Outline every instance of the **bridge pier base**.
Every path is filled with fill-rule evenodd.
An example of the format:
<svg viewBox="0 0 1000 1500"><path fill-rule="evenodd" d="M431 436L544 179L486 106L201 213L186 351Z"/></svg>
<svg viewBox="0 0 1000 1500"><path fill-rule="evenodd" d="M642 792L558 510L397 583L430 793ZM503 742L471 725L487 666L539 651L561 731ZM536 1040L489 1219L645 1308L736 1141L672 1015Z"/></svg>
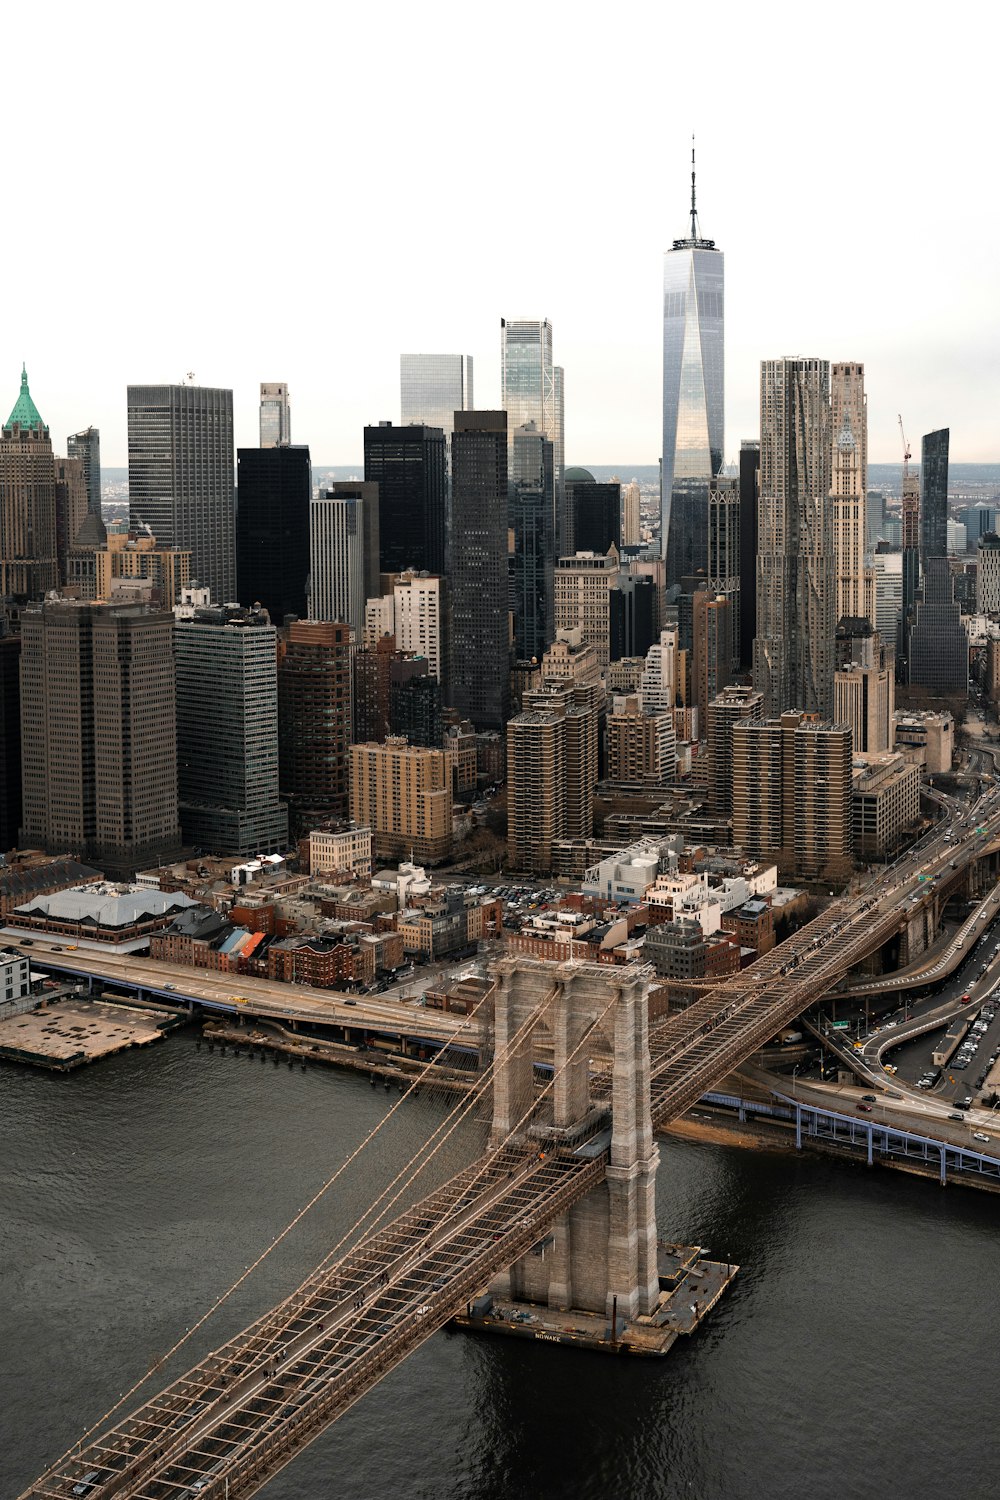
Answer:
<svg viewBox="0 0 1000 1500"><path fill-rule="evenodd" d="M560 964L523 960L502 960L496 967L494 1108L492 1138L495 1144L511 1137L550 1147L579 1147L603 1134L611 1157L604 1182L557 1221L550 1235L493 1282L494 1297L611 1315L613 1305L628 1320L654 1311L660 1295L655 1214L655 1183L659 1154L652 1131L646 987L643 976L576 962ZM531 1113L533 1059L545 1034L551 1039L555 1078L548 1107L539 1115ZM591 1098L589 1080L591 1055L605 1048L611 1052L611 1101Z"/></svg>

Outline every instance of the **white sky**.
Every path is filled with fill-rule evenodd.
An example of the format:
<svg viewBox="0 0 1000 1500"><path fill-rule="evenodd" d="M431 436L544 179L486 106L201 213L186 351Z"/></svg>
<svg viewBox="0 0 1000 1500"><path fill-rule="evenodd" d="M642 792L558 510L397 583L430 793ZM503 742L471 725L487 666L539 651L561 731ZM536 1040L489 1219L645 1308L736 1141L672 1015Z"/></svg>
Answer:
<svg viewBox="0 0 1000 1500"><path fill-rule="evenodd" d="M952 461L1000 461L1000 207L995 58L985 3L755 3L447 3L177 3L159 7L57 1L32 14L4 71L4 316L0 326L0 421L16 398L21 359L59 450L66 434L91 422L101 428L104 464L126 463L125 386L131 381L178 381L191 369L201 383L234 387L238 445L256 444L259 380L289 382L294 434L321 464L360 462L364 423L398 416L400 350L472 352L477 406L499 404L499 316L550 317L557 361L566 367L567 463L655 463L660 451L662 250L686 228L689 134L697 132L701 226L727 254L727 454L757 431L758 360L793 353L865 361L872 461L899 458L898 411L918 457L921 432L950 425Z"/></svg>

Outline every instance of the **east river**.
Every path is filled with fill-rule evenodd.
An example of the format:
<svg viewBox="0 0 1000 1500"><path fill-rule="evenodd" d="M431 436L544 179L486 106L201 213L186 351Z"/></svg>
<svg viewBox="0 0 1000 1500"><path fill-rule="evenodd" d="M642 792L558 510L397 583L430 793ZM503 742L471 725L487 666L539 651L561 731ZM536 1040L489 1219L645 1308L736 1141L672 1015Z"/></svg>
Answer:
<svg viewBox="0 0 1000 1500"><path fill-rule="evenodd" d="M735 1287L692 1341L682 1340L664 1361L629 1360L459 1333L439 1333L270 1483L266 1500L601 1500L605 1497L720 1500L838 1500L994 1494L1000 1481L1000 1449L995 1406L1000 1334L1000 1197L809 1156L767 1154L663 1139L659 1186L660 1232L743 1266ZM261 1251L396 1100L362 1078L199 1052L190 1033L65 1078L5 1067L0 1078L0 1498L14 1497L175 1340ZM184 1365L249 1321L294 1285L357 1217L374 1176L399 1158L400 1132L370 1150L372 1165L345 1177L185 1351ZM420 1100L402 1133L426 1134L443 1110Z"/></svg>

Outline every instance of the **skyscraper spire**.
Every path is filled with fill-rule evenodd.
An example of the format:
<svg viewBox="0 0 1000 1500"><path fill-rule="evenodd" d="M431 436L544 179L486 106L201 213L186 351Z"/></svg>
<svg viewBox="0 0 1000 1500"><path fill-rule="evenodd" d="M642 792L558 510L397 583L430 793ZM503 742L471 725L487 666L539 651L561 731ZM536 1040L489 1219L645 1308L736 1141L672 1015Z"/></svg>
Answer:
<svg viewBox="0 0 1000 1500"><path fill-rule="evenodd" d="M712 240L701 237L697 212L695 147L692 135L691 170L690 235L674 240L664 259L663 334L663 427L660 547L667 564L667 588L679 587L684 579L705 574L708 567L708 530L711 482L718 474L723 461L724 415L724 258Z"/></svg>
<svg viewBox="0 0 1000 1500"><path fill-rule="evenodd" d="M695 161L695 137L692 133L692 143L691 162L692 166L691 177L691 237L694 241L699 237L696 204L696 184Z"/></svg>
<svg viewBox="0 0 1000 1500"><path fill-rule="evenodd" d="M5 426L10 429L16 424L24 430L42 429L48 431L30 395L26 366L23 363L19 396Z"/></svg>

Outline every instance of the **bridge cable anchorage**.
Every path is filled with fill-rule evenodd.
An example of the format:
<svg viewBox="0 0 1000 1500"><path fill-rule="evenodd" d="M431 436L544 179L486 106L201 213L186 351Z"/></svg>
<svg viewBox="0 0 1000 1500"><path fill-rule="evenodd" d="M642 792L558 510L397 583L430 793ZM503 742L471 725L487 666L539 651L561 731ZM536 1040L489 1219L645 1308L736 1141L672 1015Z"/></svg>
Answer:
<svg viewBox="0 0 1000 1500"><path fill-rule="evenodd" d="M293 1217L264 1250L181 1336L168 1350L151 1363L147 1371L119 1396L118 1400L82 1434L71 1447L56 1461L57 1465L72 1457L75 1449L88 1440L128 1400L191 1339L249 1278L279 1245L298 1225L389 1122L406 1101L412 1090L420 1086L436 1066L440 1058L440 1052L429 1059L422 1071L413 1078L410 1088L404 1092L387 1113ZM480 1009L492 996L492 989L485 993L457 1028L449 1042L441 1052L477 1020Z"/></svg>
<svg viewBox="0 0 1000 1500"><path fill-rule="evenodd" d="M464 1215L459 1215L460 1204L457 1209L454 1205L434 1227L434 1236L435 1242L439 1239L446 1243L449 1237L449 1224L459 1217L467 1217L471 1211L476 1217L488 1210L493 1203L500 1205L513 1188L519 1188L521 1184L537 1174L541 1179L550 1168L544 1153L535 1154L533 1150L526 1156L523 1147L519 1147L517 1155L520 1159L520 1171L516 1171L516 1165L509 1172L505 1172L498 1185L494 1185L492 1192L482 1198L482 1202L477 1202L474 1190L478 1184L494 1170L506 1151L508 1151L514 1137L530 1120L531 1116L537 1112L540 1103L554 1087L565 1068L560 1067L546 1083L537 1098L533 1097L529 1105L506 1138L495 1147L479 1164L474 1170L467 1169L431 1196L433 1198L445 1193L449 1187L457 1184L461 1191L461 1195L464 1205L468 1205L471 1196L471 1207L466 1206ZM149 1454L137 1454L138 1473L134 1472L136 1465L132 1464L133 1472L129 1477L127 1461L125 1468L116 1467L104 1478L116 1480L114 1488L116 1493L121 1490L123 1480L130 1488L137 1483L145 1484L147 1479L152 1477L152 1473L147 1473L146 1478L142 1477L142 1469L159 1471L176 1457L179 1448L183 1447L183 1435L179 1435L177 1443L168 1443L166 1452L161 1446L154 1451L152 1466L149 1462ZM607 1007L587 1028L568 1057L564 1066L568 1066L576 1057L617 1001L617 995L613 993ZM537 1022L540 1015L545 1006L544 1002L530 1014L525 1023L514 1036L509 1048L502 1049L500 1056L501 1062L506 1052L520 1045L527 1033ZM238 1449L217 1465L213 1466L212 1473L221 1482L224 1476L218 1471L224 1468L229 1469L239 1456L253 1441L253 1437L241 1440ZM338 1411L332 1414L322 1426L328 1425L328 1421L346 1409L387 1372L387 1367L376 1372L375 1379L363 1384ZM43 1476L42 1483L50 1474L57 1478L67 1478L56 1473L68 1457L74 1458L77 1469L83 1463L82 1440L76 1447L76 1453L72 1450ZM579 1169L585 1169L585 1174L578 1170L576 1175L587 1175L587 1185L580 1191L585 1191L590 1184L589 1180L600 1164L595 1162L581 1163ZM142 1418L137 1416L127 1434L127 1439L124 1443L124 1454L130 1454L134 1447L133 1438L135 1430L135 1423ZM518 1225L522 1229L519 1237L516 1228L506 1230L508 1235L512 1234L517 1238L524 1239L524 1225L530 1226L535 1220L518 1219ZM292 1294L274 1313L278 1314L284 1309L292 1309L296 1300L296 1294ZM422 1336L429 1336L443 1320L439 1318L436 1322L429 1321ZM106 1447L95 1461L107 1468ZM56 1493L49 1490L40 1490L36 1484L25 1494ZM252 1336L255 1330L268 1321L266 1317L246 1331ZM339 1336L336 1347L340 1347L344 1342L349 1330L344 1329ZM172 1417L177 1415L177 1407L168 1405L167 1409ZM178 1384L185 1384L190 1388L194 1383L183 1378ZM209 1357L204 1363L209 1364L217 1359L217 1354ZM368 1240L376 1238L377 1231L369 1231ZM568 1204L563 1204L557 1211L562 1212ZM303 1404L299 1400L296 1404L296 1410ZM423 1235L424 1240L430 1239L431 1235ZM114 1430L105 1436L110 1439ZM307 1278L306 1286L314 1278ZM540 1182L539 1188L544 1189L544 1183ZM352 1254L356 1253L359 1247L356 1246ZM289 1404L286 1400L281 1409ZM69 1477L78 1477L75 1472ZM416 1342L422 1342L424 1338L419 1338ZM205 1391L204 1382L200 1390ZM115 1448L116 1453L123 1451ZM600 1173L594 1180L599 1180ZM201 1402L202 1409L206 1403ZM91 1436L89 1431L85 1436ZM544 1201L540 1206L544 1208Z"/></svg>

